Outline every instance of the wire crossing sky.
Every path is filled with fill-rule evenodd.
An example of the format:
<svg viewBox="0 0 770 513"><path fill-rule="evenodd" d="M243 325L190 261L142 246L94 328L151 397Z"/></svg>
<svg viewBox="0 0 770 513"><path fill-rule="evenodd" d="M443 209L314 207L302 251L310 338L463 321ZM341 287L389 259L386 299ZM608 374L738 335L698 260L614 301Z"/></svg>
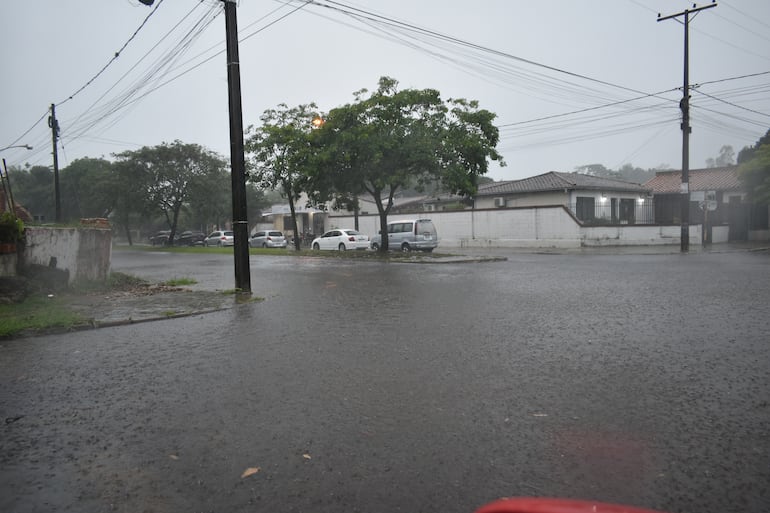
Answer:
<svg viewBox="0 0 770 513"><path fill-rule="evenodd" d="M680 23L656 23L657 13L671 14L692 6L685 0L552 1L546 11L539 2L512 0L459 1L363 0L241 0L238 10L244 125L258 124L261 113L283 102L291 106L315 101L323 112L353 100L353 91L375 88L380 75L396 78L402 88L436 88L447 98L467 98L496 113L506 167L491 166L490 176L497 180L522 178L550 171L573 171L577 166L598 163L614 169L626 164L644 168L681 166L680 100L682 95L683 29ZM177 140L200 144L227 157L229 144L224 25L220 0L162 0L150 8L135 0L74 1L38 0L31 2L2 2L2 19L13 20L0 34L5 76L0 97L0 146L31 144L34 150L10 149L2 152L9 165L51 165L51 134L46 122L50 104L57 102L57 117L61 128L60 167L82 157L109 158L115 153ZM756 142L770 127L770 3L765 0L725 0L691 19L690 48L691 114L690 167L701 167L727 143L737 151Z"/></svg>

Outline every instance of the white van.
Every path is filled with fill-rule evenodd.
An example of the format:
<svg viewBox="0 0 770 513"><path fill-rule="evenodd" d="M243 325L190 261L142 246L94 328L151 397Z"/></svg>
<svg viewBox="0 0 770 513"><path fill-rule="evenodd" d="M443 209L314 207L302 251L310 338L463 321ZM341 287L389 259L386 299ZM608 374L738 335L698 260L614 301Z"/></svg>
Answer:
<svg viewBox="0 0 770 513"><path fill-rule="evenodd" d="M430 219L417 219L415 220L401 220L388 222L388 248L391 250L397 250L405 252L416 250L430 252L438 246L438 240L436 228ZM381 235L377 235L372 238L371 246L373 250L378 251L381 245Z"/></svg>

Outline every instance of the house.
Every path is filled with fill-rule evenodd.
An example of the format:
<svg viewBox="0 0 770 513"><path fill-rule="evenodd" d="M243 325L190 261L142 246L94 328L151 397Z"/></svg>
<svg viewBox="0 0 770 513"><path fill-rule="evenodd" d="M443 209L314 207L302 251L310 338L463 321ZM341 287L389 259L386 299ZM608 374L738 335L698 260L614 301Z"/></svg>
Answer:
<svg viewBox="0 0 770 513"><path fill-rule="evenodd" d="M550 172L520 180L488 183L480 186L474 199L474 209L488 209L522 207L528 208L550 206L562 206L570 210L577 219L585 224L633 224L654 222L651 189L642 185L618 180L577 173Z"/></svg>
<svg viewBox="0 0 770 513"><path fill-rule="evenodd" d="M753 239L766 239L768 227L768 205L752 205L747 202L746 192L737 174L737 166L689 170L688 179L690 196L689 211L689 225L702 225L704 240L713 241L715 227L728 227L727 241L743 241ZM644 185L653 190L655 201L655 221L660 224L677 224L681 222L682 193L681 189L682 181L681 170L658 171L655 176Z"/></svg>
<svg viewBox="0 0 770 513"><path fill-rule="evenodd" d="M274 229L283 231L285 236L289 239L297 234L308 237L314 234L319 234L324 232L324 224L325 212L307 205L307 197L303 193L302 197L295 205L295 212L298 226L295 228L291 215L291 209L289 203L272 205L270 211L262 214L263 221L257 224L253 229Z"/></svg>

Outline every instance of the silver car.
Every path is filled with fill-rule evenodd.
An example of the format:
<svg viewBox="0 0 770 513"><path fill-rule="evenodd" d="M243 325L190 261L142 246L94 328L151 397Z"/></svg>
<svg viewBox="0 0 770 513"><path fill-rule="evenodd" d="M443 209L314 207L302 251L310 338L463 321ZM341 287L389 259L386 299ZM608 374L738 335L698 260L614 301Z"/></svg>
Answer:
<svg viewBox="0 0 770 513"><path fill-rule="evenodd" d="M388 222L387 230L388 244L389 250L395 250L405 252L416 250L430 252L437 247L438 243L437 231L434 225L430 219L417 219L415 220L403 220ZM377 235L372 238L371 246L373 250L378 251L381 245L382 235Z"/></svg>
<svg viewBox="0 0 770 513"><path fill-rule="evenodd" d="M280 231L263 231L256 231L249 241L249 247L272 248L287 248L287 242L282 232Z"/></svg>
<svg viewBox="0 0 770 513"><path fill-rule="evenodd" d="M234 235L233 231L225 231L219 230L213 232L206 237L203 241L203 246L207 247L210 246L234 246Z"/></svg>

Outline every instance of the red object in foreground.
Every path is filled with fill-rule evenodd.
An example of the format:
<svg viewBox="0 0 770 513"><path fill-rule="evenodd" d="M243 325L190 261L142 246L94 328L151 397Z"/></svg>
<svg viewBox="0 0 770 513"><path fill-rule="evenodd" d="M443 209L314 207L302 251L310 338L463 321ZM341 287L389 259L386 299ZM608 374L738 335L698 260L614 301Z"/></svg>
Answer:
<svg viewBox="0 0 770 513"><path fill-rule="evenodd" d="M658 511L628 506L589 501L543 498L522 497L518 498L502 499L488 504L477 509L475 513L662 513Z"/></svg>

